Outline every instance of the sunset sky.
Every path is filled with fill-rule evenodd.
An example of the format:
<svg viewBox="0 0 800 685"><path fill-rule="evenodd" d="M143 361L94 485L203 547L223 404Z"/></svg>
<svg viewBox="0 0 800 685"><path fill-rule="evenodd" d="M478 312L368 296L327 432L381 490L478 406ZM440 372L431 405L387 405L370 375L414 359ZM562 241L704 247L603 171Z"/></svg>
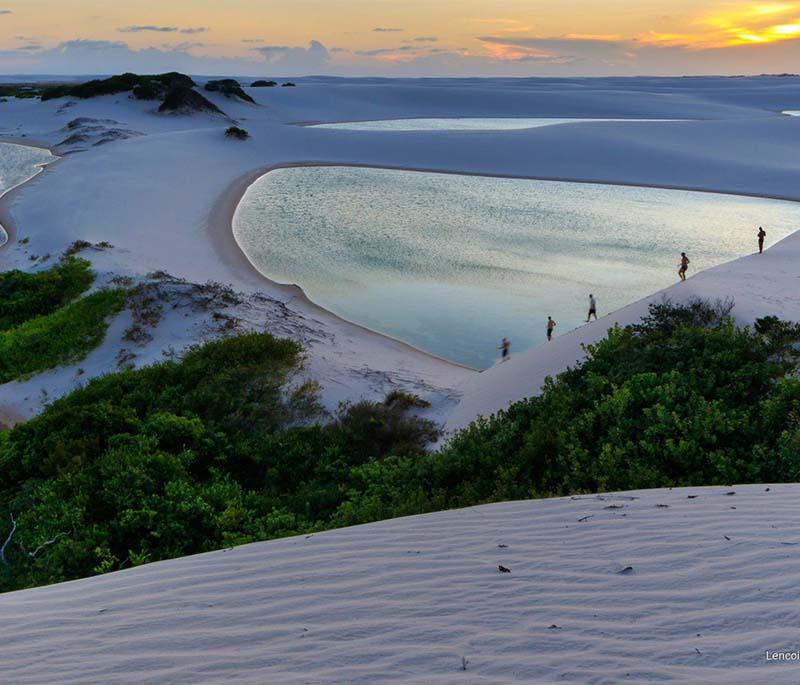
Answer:
<svg viewBox="0 0 800 685"><path fill-rule="evenodd" d="M273 75L523 76L743 73L800 71L800 2L697 2L686 0L328 0L130 0L0 0L0 73L83 74L176 69L198 74Z"/></svg>

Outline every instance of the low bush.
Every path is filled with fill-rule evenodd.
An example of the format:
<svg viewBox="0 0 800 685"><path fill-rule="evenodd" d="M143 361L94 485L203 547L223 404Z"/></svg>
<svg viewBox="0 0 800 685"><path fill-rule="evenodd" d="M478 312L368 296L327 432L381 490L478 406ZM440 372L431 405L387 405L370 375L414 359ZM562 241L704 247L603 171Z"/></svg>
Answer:
<svg viewBox="0 0 800 685"><path fill-rule="evenodd" d="M163 112L189 113L196 112L208 112L218 114L224 114L219 108L198 92L191 88L181 85L176 85L168 90L158 111Z"/></svg>
<svg viewBox="0 0 800 685"><path fill-rule="evenodd" d="M230 138L234 138L240 140L245 140L249 138L249 133L245 130L239 127L235 126L231 126L226 130L225 135Z"/></svg>
<svg viewBox="0 0 800 685"><path fill-rule="evenodd" d="M49 314L86 291L92 284L94 278L89 261L70 257L62 260L59 264L49 269L33 273L14 270L0 273L0 331L5 331L30 319Z"/></svg>
<svg viewBox="0 0 800 685"><path fill-rule="evenodd" d="M421 449L433 430L405 422L396 403L344 407L336 421L326 426L307 423L320 410L304 385L291 392L285 386L301 359L298 345L263 334L245 334L196 348L181 360L105 376L53 403L39 416L0 436L0 537L6 539L14 519L16 527L0 568L0 587L4 590L83 576L129 566L142 559L157 560L321 527L343 501L351 468L385 456L388 450ZM32 559L24 553L54 539Z"/></svg>
<svg viewBox="0 0 800 685"><path fill-rule="evenodd" d="M395 391L382 403L364 402L343 407L331 422L313 423L319 412L309 386L287 390L302 356L298 345L262 334L248 334L209 344L176 361L106 376L53 403L41 415L0 435L0 540L9 539L0 566L0 589L12 589L73 578L166 558L285 535L493 501L617 489L797 480L800 475L800 382L796 375L800 327L774 318L760 319L753 328L737 328L727 316L728 307L695 302L680 307L664 302L637 325L611 329L605 339L587 348L585 361L546 382L541 393L487 419L479 419L435 453L425 448L440 436L436 426L413 415L425 407L418 397Z"/></svg>
<svg viewBox="0 0 800 685"><path fill-rule="evenodd" d="M160 99L168 89L179 86L190 89L196 85L194 81L186 75L175 72L153 75L140 75L130 72L101 79L97 79L77 84L65 84L44 89L41 94L42 101L64 97L74 97L84 99L133 91L135 96L142 99Z"/></svg>
<svg viewBox="0 0 800 685"><path fill-rule="evenodd" d="M218 92L227 97L236 97L244 101L254 104L256 103L248 94L244 92L239 83L235 79L209 80L205 85L205 90L211 92Z"/></svg>
<svg viewBox="0 0 800 685"><path fill-rule="evenodd" d="M81 359L102 341L106 331L109 317L124 307L126 295L124 290L101 290L61 307L50 313L26 320L15 327L0 331L0 383L21 378L34 373Z"/></svg>

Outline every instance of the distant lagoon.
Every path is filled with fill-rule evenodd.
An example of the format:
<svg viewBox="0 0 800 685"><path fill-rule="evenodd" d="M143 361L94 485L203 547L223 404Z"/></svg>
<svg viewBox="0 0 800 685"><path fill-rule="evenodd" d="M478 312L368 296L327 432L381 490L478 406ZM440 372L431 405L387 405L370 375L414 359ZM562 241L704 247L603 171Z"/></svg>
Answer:
<svg viewBox="0 0 800 685"><path fill-rule="evenodd" d="M0 142L0 197L11 189L35 176L43 165L53 161L54 157L49 151L39 148L31 147L9 143ZM8 235L0 225L0 247L8 241Z"/></svg>
<svg viewBox="0 0 800 685"><path fill-rule="evenodd" d="M461 118L417 118L343 122L319 124L314 125L315 128L336 129L358 131L461 131L516 130L575 123L610 122L673 121L677 120L653 119L574 118L489 118L478 118L465 117Z"/></svg>
<svg viewBox="0 0 800 685"><path fill-rule="evenodd" d="M545 317L552 315L561 334L585 321L589 292L596 294L601 316L676 282L680 251L686 251L692 261L690 274L755 251L758 225L766 227L768 246L800 227L800 207L797 203L729 195L636 187L515 179L345 167L306 167L275 170L260 178L245 194L234 219L234 235L251 262L265 275L279 282L299 284L312 300L347 319L398 338L431 353L480 369L495 363L501 337L511 338L513 354L544 341Z"/></svg>

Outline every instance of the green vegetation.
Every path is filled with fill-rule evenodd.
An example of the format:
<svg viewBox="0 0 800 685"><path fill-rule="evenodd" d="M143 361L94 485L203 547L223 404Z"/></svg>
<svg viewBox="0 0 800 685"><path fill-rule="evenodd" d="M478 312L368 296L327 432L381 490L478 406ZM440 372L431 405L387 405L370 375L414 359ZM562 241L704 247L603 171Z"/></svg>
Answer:
<svg viewBox="0 0 800 685"><path fill-rule="evenodd" d="M133 91L135 96L141 99L161 99L172 87L194 87L195 83L189 76L175 72L170 72L165 74L151 75L139 75L132 73L126 73L109 77L105 79L98 79L74 85L66 84L45 89L40 96L43 101L64 97L75 97L84 99Z"/></svg>
<svg viewBox="0 0 800 685"><path fill-rule="evenodd" d="M18 379L37 372L80 359L101 341L106 331L108 317L122 309L126 300L126 292L122 290L101 290L91 295L79 297L90 288L94 278L89 262L69 255L63 257L59 263L49 269L33 273L27 273L16 270L0 273L0 383Z"/></svg>
<svg viewBox="0 0 800 685"><path fill-rule="evenodd" d="M739 329L719 310L698 302L679 308L666 303L652 307L649 316L636 326L611 330L607 338L588 348L585 362L546 382L541 395L520 402L487 420L479 420L453 438L440 452L417 458L400 458L371 463L352 472L349 499L336 515L335 524L346 525L418 511L429 511L493 501L625 489L797 480L800 475L800 380L795 376L800 327L769 318L759 320L754 329Z"/></svg>
<svg viewBox="0 0 800 685"><path fill-rule="evenodd" d="M277 82L270 80L266 80L260 79L252 82L250 87L256 88L265 87L275 87L278 85Z"/></svg>
<svg viewBox="0 0 800 685"><path fill-rule="evenodd" d="M136 99L152 101L162 100L159 112L197 111L222 112L217 107L194 89L197 84L188 76L175 72L153 75L141 75L130 73L112 76L106 79L94 80L78 84L67 84L46 88L41 93L42 101L65 97L75 97L85 99L101 96L130 92Z"/></svg>
<svg viewBox="0 0 800 685"><path fill-rule="evenodd" d="M180 363L170 361L136 371L126 371L101 378L49 406L42 415L0 436L0 543L8 536L12 515L17 528L0 561L0 588L5 590L84 576L140 563L313 529L331 518L342 498L350 469L390 453L418 452L436 432L432 426L404 415L413 400L395 396L387 404L347 406L329 426L304 425L317 409L310 388L302 386L290 393L283 387L301 358L298 345L263 334L246 334L204 346L186 355ZM54 542L32 557L27 552L54 538Z"/></svg>
<svg viewBox="0 0 800 685"><path fill-rule="evenodd" d="M230 79L208 81L205 85L205 90L211 92L218 92L227 97L236 97L244 101L255 104L255 102L241 87L237 80Z"/></svg>
<svg viewBox="0 0 800 685"><path fill-rule="evenodd" d="M225 135L230 138L234 138L240 140L245 140L249 138L249 134L246 130L236 126L231 126L226 130Z"/></svg>
<svg viewBox="0 0 800 685"><path fill-rule="evenodd" d="M16 270L0 273L0 331L5 331L33 318L47 315L79 296L91 286L94 278L88 261L74 258L67 258L51 269L34 273L28 273Z"/></svg>
<svg viewBox="0 0 800 685"><path fill-rule="evenodd" d="M215 113L224 114L218 107L192 88L179 85L170 89L166 94L162 103L159 108L159 112L183 112L204 111Z"/></svg>
<svg viewBox="0 0 800 685"><path fill-rule="evenodd" d="M24 84L26 85L0 85L0 98L12 97L22 99L30 99L40 97L42 90L36 86Z"/></svg>
<svg viewBox="0 0 800 685"><path fill-rule="evenodd" d="M262 334L241 335L194 350L181 360L106 376L53 403L39 416L0 436L0 542L8 540L0 556L0 588L5 590L58 581L245 542L490 501L615 489L796 480L800 474L800 381L795 377L800 328L773 318L762 319L751 329L737 329L724 309L697 302L687 306L657 305L639 325L611 330L607 338L588 348L585 361L546 383L541 395L518 403L488 420L478 420L435 453L423 449L439 436L435 427L414 414L424 408L418 398L394 392L383 402L346 406L327 424L311 423L318 413L312 386L288 390L302 353L295 344Z"/></svg>
<svg viewBox="0 0 800 685"><path fill-rule="evenodd" d="M126 294L124 290L101 290L60 308L51 313L28 320L12 328L0 332L0 383L21 378L36 372L79 360L102 341L107 328L107 318L124 307Z"/></svg>

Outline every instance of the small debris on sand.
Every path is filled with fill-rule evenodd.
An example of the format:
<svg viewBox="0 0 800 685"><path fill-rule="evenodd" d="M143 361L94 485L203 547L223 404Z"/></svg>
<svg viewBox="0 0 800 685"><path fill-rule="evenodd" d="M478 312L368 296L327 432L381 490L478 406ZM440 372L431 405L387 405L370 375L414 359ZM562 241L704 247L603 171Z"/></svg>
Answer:
<svg viewBox="0 0 800 685"><path fill-rule="evenodd" d="M508 568L502 565L498 565L498 568L499 572L504 573L511 573L511 570Z"/></svg>

